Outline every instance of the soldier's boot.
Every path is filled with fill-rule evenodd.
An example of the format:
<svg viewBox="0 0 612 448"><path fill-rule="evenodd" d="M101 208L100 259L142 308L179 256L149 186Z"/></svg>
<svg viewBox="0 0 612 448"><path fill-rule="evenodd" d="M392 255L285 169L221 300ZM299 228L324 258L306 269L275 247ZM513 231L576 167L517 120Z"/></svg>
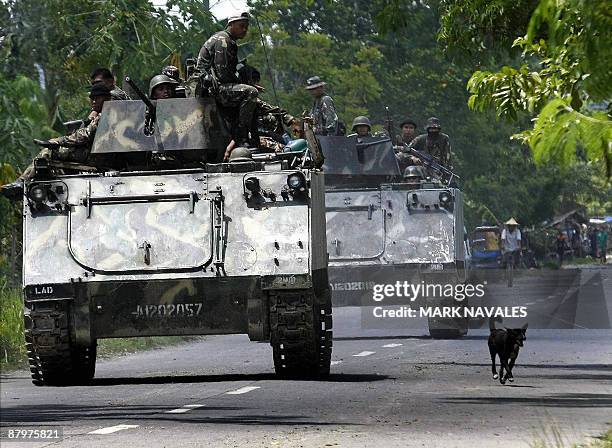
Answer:
<svg viewBox="0 0 612 448"><path fill-rule="evenodd" d="M14 182L4 185L0 187L0 194L10 200L14 201L21 200L23 196L24 190L24 183L22 179L19 179Z"/></svg>

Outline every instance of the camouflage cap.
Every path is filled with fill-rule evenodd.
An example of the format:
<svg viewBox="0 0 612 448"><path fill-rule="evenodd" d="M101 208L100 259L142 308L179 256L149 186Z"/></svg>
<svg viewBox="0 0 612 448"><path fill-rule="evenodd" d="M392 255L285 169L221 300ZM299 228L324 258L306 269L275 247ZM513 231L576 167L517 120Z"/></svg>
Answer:
<svg viewBox="0 0 612 448"><path fill-rule="evenodd" d="M327 84L318 76L314 76L307 79L306 84L307 84L305 88L309 90L315 89L319 87L325 86Z"/></svg>
<svg viewBox="0 0 612 448"><path fill-rule="evenodd" d="M369 129L371 129L371 123L368 117L364 116L357 116L353 121L352 126L352 130L355 131L355 127L363 125L368 126Z"/></svg>
<svg viewBox="0 0 612 448"><path fill-rule="evenodd" d="M429 117L426 124L426 129L434 128L441 129L441 126L438 118L434 117Z"/></svg>
<svg viewBox="0 0 612 448"><path fill-rule="evenodd" d="M243 20L248 21L250 20L250 15L246 12L242 12L242 13L228 17L227 21L227 25L229 25L234 22Z"/></svg>
<svg viewBox="0 0 612 448"><path fill-rule="evenodd" d="M92 98L100 96L111 96L111 91L105 84L101 82L97 82L92 85L90 89L89 97Z"/></svg>
<svg viewBox="0 0 612 448"><path fill-rule="evenodd" d="M162 84L170 84L175 85L175 86L179 84L176 80L164 74L154 76L150 81L149 88L149 96L151 96L155 87Z"/></svg>

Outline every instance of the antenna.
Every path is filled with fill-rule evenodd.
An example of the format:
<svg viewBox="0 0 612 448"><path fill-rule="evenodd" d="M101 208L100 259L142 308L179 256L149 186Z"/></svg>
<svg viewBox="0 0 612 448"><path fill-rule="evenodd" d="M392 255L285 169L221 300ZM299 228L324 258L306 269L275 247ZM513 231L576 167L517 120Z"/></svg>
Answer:
<svg viewBox="0 0 612 448"><path fill-rule="evenodd" d="M270 78L273 93L275 102L278 106L279 102L272 74L268 55L267 48L258 17L254 13L253 15L256 21L261 41L267 66L268 74Z"/></svg>

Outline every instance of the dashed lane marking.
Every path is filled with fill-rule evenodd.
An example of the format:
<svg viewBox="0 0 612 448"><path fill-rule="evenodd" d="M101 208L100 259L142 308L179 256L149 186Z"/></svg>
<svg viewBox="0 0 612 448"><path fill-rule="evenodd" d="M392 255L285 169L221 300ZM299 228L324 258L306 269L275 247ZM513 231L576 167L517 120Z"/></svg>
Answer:
<svg viewBox="0 0 612 448"><path fill-rule="evenodd" d="M354 357L364 357L369 356L376 353L377 352L371 351L363 351L357 354L351 355Z"/></svg>
<svg viewBox="0 0 612 448"><path fill-rule="evenodd" d="M233 391L228 392L225 394L231 395L235 395L247 393L249 392L261 388L258 386L246 386L248 387L243 387Z"/></svg>
<svg viewBox="0 0 612 448"><path fill-rule="evenodd" d="M343 362L340 360L336 361L331 361L331 362L332 367L333 365L337 365Z"/></svg>
<svg viewBox="0 0 612 448"><path fill-rule="evenodd" d="M400 343L391 343L381 346L384 348L393 348L398 347L404 345Z"/></svg>
<svg viewBox="0 0 612 448"><path fill-rule="evenodd" d="M117 432L123 430L131 429L139 427L139 425L138 425L119 424L121 425L119 425L103 428L89 432L88 434L109 434Z"/></svg>
<svg viewBox="0 0 612 448"><path fill-rule="evenodd" d="M181 408L173 409L165 412L165 413L174 414L186 413L187 412L197 408L203 407L205 405L199 404L188 404L190 405L186 405Z"/></svg>

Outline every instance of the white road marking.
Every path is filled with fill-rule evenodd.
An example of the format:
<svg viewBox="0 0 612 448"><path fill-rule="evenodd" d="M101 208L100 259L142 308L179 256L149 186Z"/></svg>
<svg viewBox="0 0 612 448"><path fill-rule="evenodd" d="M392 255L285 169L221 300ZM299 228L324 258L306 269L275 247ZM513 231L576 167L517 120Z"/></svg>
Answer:
<svg viewBox="0 0 612 448"><path fill-rule="evenodd" d="M165 412L165 413L176 414L185 413L191 410L205 406L201 404L188 404L190 405L186 405L181 408L173 409Z"/></svg>
<svg viewBox="0 0 612 448"><path fill-rule="evenodd" d="M343 362L340 360L336 361L331 361L331 362L332 367L333 365L337 365Z"/></svg>
<svg viewBox="0 0 612 448"><path fill-rule="evenodd" d="M376 353L377 352L371 351L364 351L357 354L351 355L354 357L364 357L369 356Z"/></svg>
<svg viewBox="0 0 612 448"><path fill-rule="evenodd" d="M400 343L391 343L381 346L384 348L393 348L398 347L404 345Z"/></svg>
<svg viewBox="0 0 612 448"><path fill-rule="evenodd" d="M118 431L129 429L131 429L139 427L139 425L133 425L121 424L119 425L103 428L89 432L88 434L109 434L114 433Z"/></svg>
<svg viewBox="0 0 612 448"><path fill-rule="evenodd" d="M243 394L261 388L258 386L248 386L246 387L240 388L236 390L228 392L225 394L234 395Z"/></svg>

